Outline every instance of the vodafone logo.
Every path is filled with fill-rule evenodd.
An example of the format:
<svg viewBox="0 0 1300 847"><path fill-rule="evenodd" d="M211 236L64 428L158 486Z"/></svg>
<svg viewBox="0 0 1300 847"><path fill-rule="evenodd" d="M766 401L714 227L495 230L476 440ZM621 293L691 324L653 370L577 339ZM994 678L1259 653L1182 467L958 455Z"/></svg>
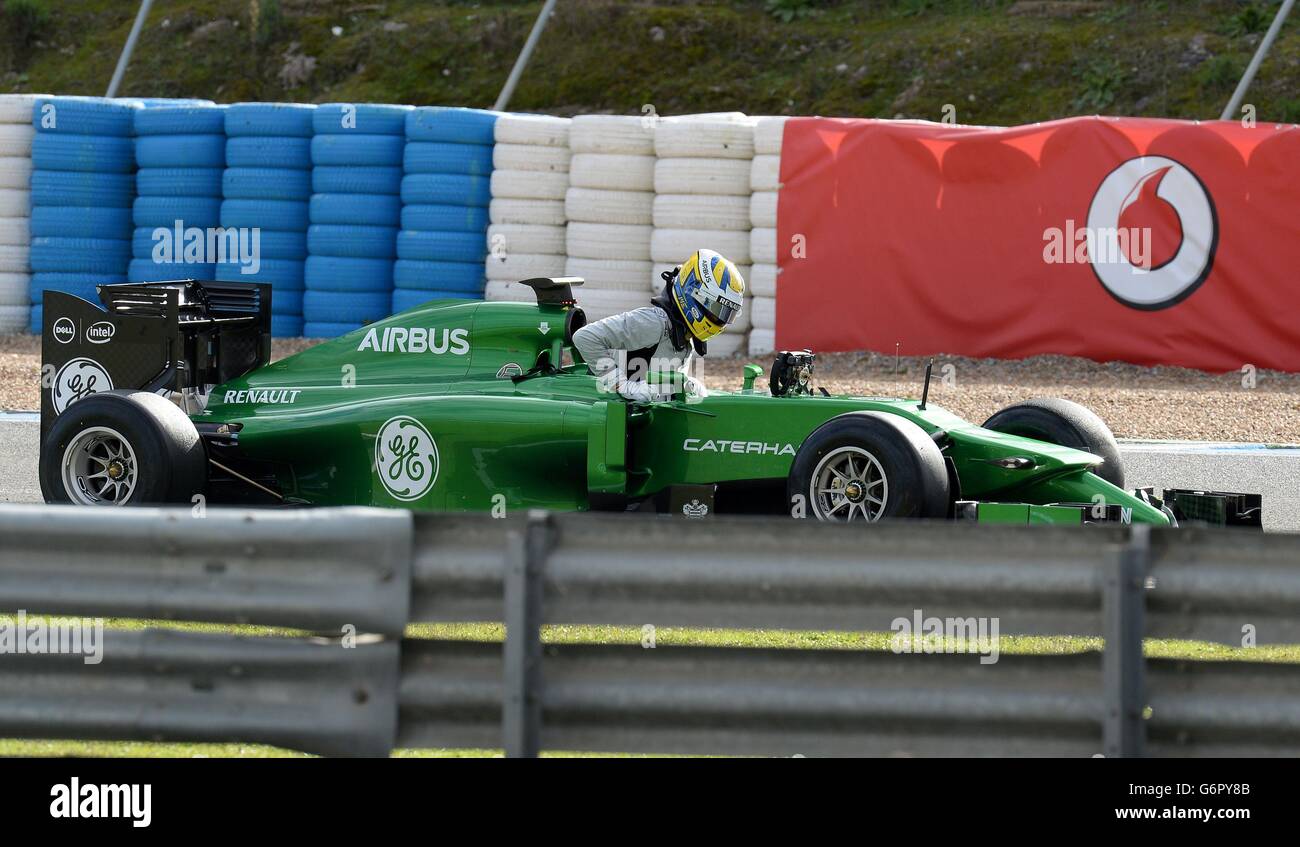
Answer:
<svg viewBox="0 0 1300 847"><path fill-rule="evenodd" d="M1218 221L1212 198L1197 176L1183 164L1167 157L1149 156L1126 160L1103 180L1093 198L1088 215L1088 253L1091 266L1102 285L1117 300L1135 309L1154 310L1171 307L1189 296L1207 278L1213 266L1218 237ZM1141 233L1141 239L1125 237L1131 233Z"/></svg>

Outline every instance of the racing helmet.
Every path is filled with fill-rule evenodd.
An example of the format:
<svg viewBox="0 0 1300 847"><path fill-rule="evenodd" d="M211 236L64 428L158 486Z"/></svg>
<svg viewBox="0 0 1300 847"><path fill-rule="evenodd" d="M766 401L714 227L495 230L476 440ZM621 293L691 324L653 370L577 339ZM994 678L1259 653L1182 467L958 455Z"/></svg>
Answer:
<svg viewBox="0 0 1300 847"><path fill-rule="evenodd" d="M742 311L745 282L736 265L713 250L701 249L691 255L676 272L671 284L672 298L693 336L703 342L722 332Z"/></svg>

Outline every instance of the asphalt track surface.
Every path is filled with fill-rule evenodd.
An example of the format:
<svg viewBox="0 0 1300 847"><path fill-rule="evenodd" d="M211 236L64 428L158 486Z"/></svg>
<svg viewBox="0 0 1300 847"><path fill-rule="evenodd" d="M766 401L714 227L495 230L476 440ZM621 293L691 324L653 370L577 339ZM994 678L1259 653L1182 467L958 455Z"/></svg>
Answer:
<svg viewBox="0 0 1300 847"><path fill-rule="evenodd" d="M1133 441L1120 444L1127 472L1127 487L1148 486L1189 488L1256 493L1262 493L1265 530L1272 531L1300 531L1300 447L1192 442L1147 442ZM0 415L0 502L19 503L42 503L37 475L38 459L38 424L33 415Z"/></svg>

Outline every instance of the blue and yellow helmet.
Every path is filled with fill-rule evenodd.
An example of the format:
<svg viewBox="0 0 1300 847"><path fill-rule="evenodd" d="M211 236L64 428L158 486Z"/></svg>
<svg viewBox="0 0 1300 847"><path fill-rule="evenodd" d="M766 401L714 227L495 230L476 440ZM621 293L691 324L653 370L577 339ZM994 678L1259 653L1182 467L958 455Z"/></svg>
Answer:
<svg viewBox="0 0 1300 847"><path fill-rule="evenodd" d="M682 264L672 282L673 299L692 334L701 341L706 341L722 332L742 311L745 282L736 265L718 253L708 249L699 249Z"/></svg>

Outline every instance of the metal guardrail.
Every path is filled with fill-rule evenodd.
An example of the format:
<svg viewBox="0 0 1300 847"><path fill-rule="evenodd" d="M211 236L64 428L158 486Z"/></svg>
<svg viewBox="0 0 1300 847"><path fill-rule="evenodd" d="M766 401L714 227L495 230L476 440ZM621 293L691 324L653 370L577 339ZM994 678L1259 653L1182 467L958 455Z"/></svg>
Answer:
<svg viewBox="0 0 1300 847"><path fill-rule="evenodd" d="M1300 537L1192 529L1005 527L910 523L858 528L773 520L680 521L615 515L520 515L505 519L361 509L299 511L137 510L110 513L69 508L0 506L0 610L279 625L338 635L343 626L380 634L349 650L339 638L244 638L198 633L110 633L102 665L84 666L78 656L0 655L0 736L251 741L334 755L378 755L395 746L505 747L510 755L533 755L540 749L776 755L914 754L1300 755L1300 664L1143 659L1142 636L1200 637L1238 645L1248 625L1260 644L1300 642ZM1001 656L991 665L972 655L905 655L876 651L542 644L541 623L754 629L883 630L919 609L927 618L998 618L1000 634L1104 635L1105 653ZM397 639L407 622L506 622L506 644Z"/></svg>

